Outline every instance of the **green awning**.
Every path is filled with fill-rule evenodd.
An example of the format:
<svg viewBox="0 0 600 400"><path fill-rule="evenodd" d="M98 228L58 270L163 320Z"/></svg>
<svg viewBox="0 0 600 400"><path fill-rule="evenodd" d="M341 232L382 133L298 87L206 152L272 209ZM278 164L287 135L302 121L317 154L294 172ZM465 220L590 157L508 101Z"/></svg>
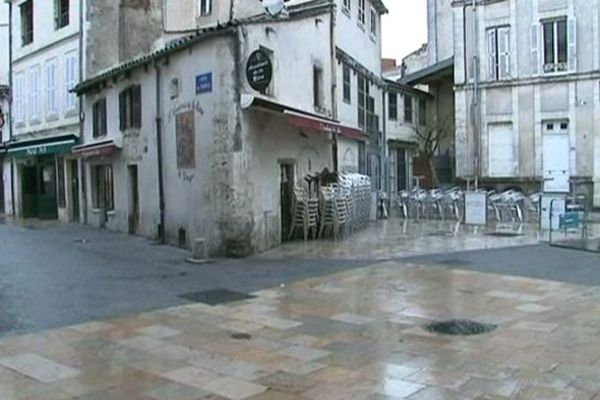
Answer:
<svg viewBox="0 0 600 400"><path fill-rule="evenodd" d="M20 159L30 157L66 153L70 153L75 143L75 139L69 139L55 142L39 143L28 145L24 143L21 145L9 146L8 152L12 158Z"/></svg>

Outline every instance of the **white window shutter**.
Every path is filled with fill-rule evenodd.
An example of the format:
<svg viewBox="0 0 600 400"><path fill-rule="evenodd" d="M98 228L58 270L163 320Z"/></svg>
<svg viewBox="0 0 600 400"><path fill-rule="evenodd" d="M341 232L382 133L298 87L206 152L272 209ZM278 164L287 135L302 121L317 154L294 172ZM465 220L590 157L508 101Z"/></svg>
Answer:
<svg viewBox="0 0 600 400"><path fill-rule="evenodd" d="M499 63L499 79L509 79L511 74L510 45L510 28L506 27L498 30L498 41Z"/></svg>
<svg viewBox="0 0 600 400"><path fill-rule="evenodd" d="M577 27L575 18L569 18L568 23L568 29L567 33L568 37L568 64L569 70L574 72L577 71Z"/></svg>
<svg viewBox="0 0 600 400"><path fill-rule="evenodd" d="M495 29L491 29L487 31L488 55L488 79L493 81L497 79L497 73L496 75L497 67L497 58L496 35L497 31Z"/></svg>
<svg viewBox="0 0 600 400"><path fill-rule="evenodd" d="M531 43L531 71L533 76L536 76L540 74L541 61L540 54L541 53L540 48L540 24L533 24L531 27L530 41Z"/></svg>

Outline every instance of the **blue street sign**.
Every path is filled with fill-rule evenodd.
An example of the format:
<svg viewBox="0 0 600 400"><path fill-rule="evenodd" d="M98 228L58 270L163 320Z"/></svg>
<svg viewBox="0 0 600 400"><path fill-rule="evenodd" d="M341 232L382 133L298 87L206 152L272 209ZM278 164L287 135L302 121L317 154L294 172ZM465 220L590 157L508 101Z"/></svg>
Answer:
<svg viewBox="0 0 600 400"><path fill-rule="evenodd" d="M560 216L560 229L570 229L579 228L580 222L580 217L579 213L575 212L568 212Z"/></svg>
<svg viewBox="0 0 600 400"><path fill-rule="evenodd" d="M198 94L212 92L212 73L204 73L206 74L201 74L196 76L196 94Z"/></svg>

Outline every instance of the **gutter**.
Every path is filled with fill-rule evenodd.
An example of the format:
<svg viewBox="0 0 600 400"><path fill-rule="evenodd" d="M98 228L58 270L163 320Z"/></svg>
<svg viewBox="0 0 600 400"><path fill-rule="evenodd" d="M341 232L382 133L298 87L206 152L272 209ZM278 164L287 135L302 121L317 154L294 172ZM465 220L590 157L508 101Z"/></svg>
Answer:
<svg viewBox="0 0 600 400"><path fill-rule="evenodd" d="M158 187L159 207L159 215L158 238L161 244L165 244L165 206L164 191L163 168L162 136L162 118L161 85L162 83L160 67L157 60L155 63L156 79L155 86L156 84L156 102L156 129L157 151Z"/></svg>
<svg viewBox="0 0 600 400"><path fill-rule="evenodd" d="M13 131L13 85L14 87L13 78L13 4L11 0L7 0L9 7L9 83L10 87L9 106L8 118L9 122L8 126L9 132L9 143L12 139ZM14 162L11 158L10 165L11 187L11 196L12 216L16 216L15 193L15 173Z"/></svg>
<svg viewBox="0 0 600 400"><path fill-rule="evenodd" d="M334 0L330 0L330 49L331 71L331 91L332 113L334 121L338 119L337 94L337 62L335 40L336 18L336 10ZM332 157L333 171L337 173L339 169L338 150L338 138L336 133L332 133Z"/></svg>

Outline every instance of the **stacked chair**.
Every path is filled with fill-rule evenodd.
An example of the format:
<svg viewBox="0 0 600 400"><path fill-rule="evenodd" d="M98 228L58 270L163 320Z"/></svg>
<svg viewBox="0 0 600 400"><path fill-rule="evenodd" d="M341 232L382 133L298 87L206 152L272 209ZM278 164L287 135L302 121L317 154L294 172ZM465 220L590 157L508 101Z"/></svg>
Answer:
<svg viewBox="0 0 600 400"><path fill-rule="evenodd" d="M315 198L310 198L305 190L298 187L294 189L293 196L293 219L288 239L290 241L297 229L302 229L304 241L307 241L311 229L313 234L313 239L316 239L318 228L318 213L319 201Z"/></svg>

